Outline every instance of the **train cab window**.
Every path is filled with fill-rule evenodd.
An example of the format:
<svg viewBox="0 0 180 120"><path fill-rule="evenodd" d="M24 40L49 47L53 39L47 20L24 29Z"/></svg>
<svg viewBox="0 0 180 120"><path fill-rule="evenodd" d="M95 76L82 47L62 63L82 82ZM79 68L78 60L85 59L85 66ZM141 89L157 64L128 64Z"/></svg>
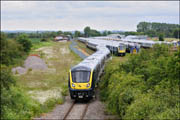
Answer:
<svg viewBox="0 0 180 120"><path fill-rule="evenodd" d="M90 72L88 71L75 71L77 72L72 72L72 81L76 83L84 83L89 82L90 76Z"/></svg>
<svg viewBox="0 0 180 120"><path fill-rule="evenodd" d="M122 50L126 49L126 47L124 46L119 46L119 49Z"/></svg>

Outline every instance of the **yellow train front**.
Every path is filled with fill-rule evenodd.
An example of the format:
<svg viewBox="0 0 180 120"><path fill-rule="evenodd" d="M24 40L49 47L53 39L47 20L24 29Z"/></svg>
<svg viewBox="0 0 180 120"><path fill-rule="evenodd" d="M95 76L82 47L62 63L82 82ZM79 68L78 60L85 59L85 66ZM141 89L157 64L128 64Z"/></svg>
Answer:
<svg viewBox="0 0 180 120"><path fill-rule="evenodd" d="M126 45L124 44L115 44L113 45L109 44L105 46L110 50L110 52L114 55L121 56L125 56L126 54Z"/></svg>
<svg viewBox="0 0 180 120"><path fill-rule="evenodd" d="M123 56L127 55L126 54L126 45L122 44L119 44L118 49L118 55Z"/></svg>
<svg viewBox="0 0 180 120"><path fill-rule="evenodd" d="M95 84L95 80L93 78L93 71L91 69L87 67L78 66L76 67L71 69L69 73L69 83L68 81L70 95L71 99L77 99L81 98L86 99L86 98L88 99L93 97L94 93Z"/></svg>

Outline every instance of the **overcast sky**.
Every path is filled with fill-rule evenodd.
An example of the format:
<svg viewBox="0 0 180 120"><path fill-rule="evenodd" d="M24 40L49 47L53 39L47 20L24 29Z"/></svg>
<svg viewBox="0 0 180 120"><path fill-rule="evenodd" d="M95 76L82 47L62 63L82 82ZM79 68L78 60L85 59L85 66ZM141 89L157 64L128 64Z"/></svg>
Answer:
<svg viewBox="0 0 180 120"><path fill-rule="evenodd" d="M154 22L159 22L172 23L179 24L179 1L160 1L156 2L150 1L133 1L135 2L130 1L126 2L122 1L107 1L97 2L88 1L90 2L80 1L76 2L70 1L71 2L63 1L27 1L29 2L23 1L1 1L1 30L61 30L65 31L72 30L83 30L85 26L89 26L94 29L101 30L123 30L134 31L136 30L136 26L139 22L143 21Z"/></svg>

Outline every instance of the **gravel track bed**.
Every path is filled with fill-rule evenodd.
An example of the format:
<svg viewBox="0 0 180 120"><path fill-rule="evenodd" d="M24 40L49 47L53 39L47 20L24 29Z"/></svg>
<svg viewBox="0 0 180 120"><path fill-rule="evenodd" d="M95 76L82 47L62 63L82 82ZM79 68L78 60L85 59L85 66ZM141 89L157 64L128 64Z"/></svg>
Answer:
<svg viewBox="0 0 180 120"><path fill-rule="evenodd" d="M75 103L71 111L67 117L66 119L81 119L82 116L86 106L86 103Z"/></svg>

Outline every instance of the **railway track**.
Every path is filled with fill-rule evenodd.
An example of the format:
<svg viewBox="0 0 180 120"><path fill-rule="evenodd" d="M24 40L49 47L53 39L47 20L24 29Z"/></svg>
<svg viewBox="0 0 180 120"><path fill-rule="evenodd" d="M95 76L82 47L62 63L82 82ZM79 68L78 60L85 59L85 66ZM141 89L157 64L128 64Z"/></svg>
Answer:
<svg viewBox="0 0 180 120"><path fill-rule="evenodd" d="M64 117L63 120L72 119L79 119L83 120L86 114L89 104L90 103L77 103L74 101L71 105Z"/></svg>

